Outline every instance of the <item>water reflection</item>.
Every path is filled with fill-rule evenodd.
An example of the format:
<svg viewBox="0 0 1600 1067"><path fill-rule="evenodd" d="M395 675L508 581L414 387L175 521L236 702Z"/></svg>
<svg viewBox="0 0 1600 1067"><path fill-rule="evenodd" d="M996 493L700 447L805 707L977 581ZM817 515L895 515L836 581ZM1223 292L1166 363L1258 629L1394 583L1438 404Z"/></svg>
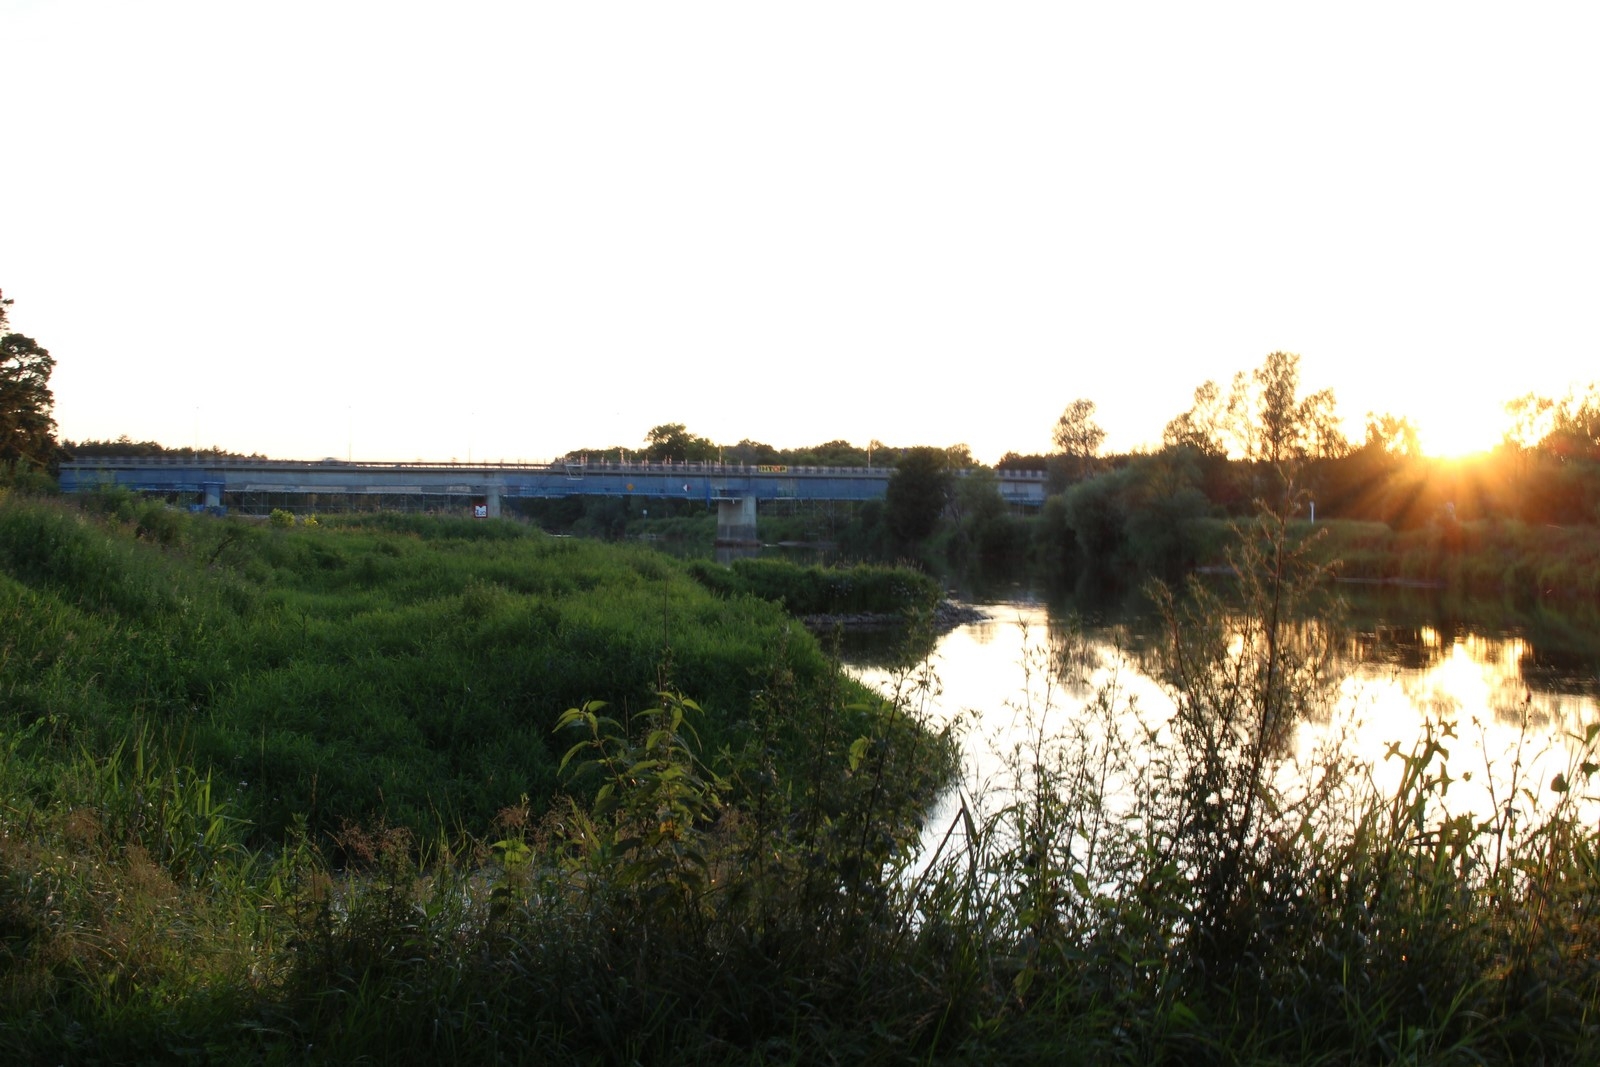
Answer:
<svg viewBox="0 0 1600 1067"><path fill-rule="evenodd" d="M1365 766L1378 787L1391 790L1400 779L1401 764L1390 752L1408 753L1430 727L1444 731L1445 770L1452 780L1439 799L1452 814L1500 811L1513 793L1524 806L1542 799L1558 779L1582 786L1577 764L1585 757L1578 742L1590 724L1600 722L1600 657L1541 653L1525 635L1476 631L1461 624L1372 624L1348 633L1336 646L1336 676L1341 677L1327 716L1299 724L1293 754L1303 762L1330 746ZM1160 628L1148 616L1087 623L1026 600L988 604L991 620L960 627L939 638L927 662L939 684L926 692L926 713L934 724L958 723L966 756L965 792L990 813L1003 805L1019 747L1050 731L1065 738L1100 694L1110 691L1117 706L1146 726L1163 724L1174 711L1170 693L1157 681ZM845 650L845 662L860 678L885 690L893 686L893 670ZM929 834L942 837L959 802L954 792L930 813ZM1581 792L1600 794L1600 779Z"/></svg>

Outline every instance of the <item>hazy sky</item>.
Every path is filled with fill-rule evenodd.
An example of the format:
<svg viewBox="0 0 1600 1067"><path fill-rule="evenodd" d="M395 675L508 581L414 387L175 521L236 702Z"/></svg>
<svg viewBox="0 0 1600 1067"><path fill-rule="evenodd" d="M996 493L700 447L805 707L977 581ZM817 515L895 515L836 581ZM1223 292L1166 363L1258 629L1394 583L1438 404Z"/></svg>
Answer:
<svg viewBox="0 0 1600 1067"><path fill-rule="evenodd" d="M1410 414L1434 445L1498 439L1503 400L1600 376L1600 5L1104 3L318 3L0 2L0 289L15 300L11 325L51 349L60 434L70 438L129 436L295 457L539 459L578 445L637 444L652 425L675 420L716 441L968 443L979 458L1047 449L1054 420L1074 397L1094 399L1113 449L1153 442L1202 381L1256 366L1275 348L1301 353L1304 388L1333 387L1354 434L1368 409Z"/></svg>

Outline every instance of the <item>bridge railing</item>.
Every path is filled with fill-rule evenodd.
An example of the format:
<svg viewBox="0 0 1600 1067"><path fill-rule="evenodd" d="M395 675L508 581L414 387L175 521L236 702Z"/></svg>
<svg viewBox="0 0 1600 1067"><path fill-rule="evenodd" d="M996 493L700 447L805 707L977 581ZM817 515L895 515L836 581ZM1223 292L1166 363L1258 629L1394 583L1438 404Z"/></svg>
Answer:
<svg viewBox="0 0 1600 1067"><path fill-rule="evenodd" d="M605 473L635 473L664 472L741 475L816 475L881 478L893 472L893 467L872 467L726 463L705 461L653 462L596 460L590 461L498 461L494 462L426 461L346 461L333 458L321 460L288 460L254 456L176 455L164 453L147 456L77 456L61 465L75 470L126 469L157 467L271 467L301 469L348 468L373 470L426 469L475 470L489 472L500 470L528 470L551 471L577 475L590 471ZM1045 481L1044 471L1001 470L993 472L1001 481Z"/></svg>

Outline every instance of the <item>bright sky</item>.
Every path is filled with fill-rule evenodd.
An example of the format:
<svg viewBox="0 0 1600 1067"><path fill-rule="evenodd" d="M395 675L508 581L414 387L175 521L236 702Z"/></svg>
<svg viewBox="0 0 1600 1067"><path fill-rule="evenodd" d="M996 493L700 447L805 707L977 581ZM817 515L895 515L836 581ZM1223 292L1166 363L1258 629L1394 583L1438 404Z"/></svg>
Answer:
<svg viewBox="0 0 1600 1067"><path fill-rule="evenodd" d="M1113 450L1154 442L1202 381L1257 366L1275 348L1300 353L1304 390L1333 386L1354 435L1368 409L1410 415L1435 448L1492 443L1506 425L1502 402L1600 378L1600 5L1585 4L805 3L193 3L0 0L0 288L12 299L11 326L51 349L60 434L71 439L128 436L301 458L541 459L580 445L639 444L650 426L675 420L716 441L969 444L980 459L1048 449L1053 422L1074 397L1093 399Z"/></svg>

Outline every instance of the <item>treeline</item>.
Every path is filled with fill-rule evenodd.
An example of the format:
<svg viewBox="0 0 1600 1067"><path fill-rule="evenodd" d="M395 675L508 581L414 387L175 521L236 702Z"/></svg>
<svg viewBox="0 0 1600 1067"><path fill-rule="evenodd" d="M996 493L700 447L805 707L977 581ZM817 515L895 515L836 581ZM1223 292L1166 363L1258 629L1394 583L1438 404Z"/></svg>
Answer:
<svg viewBox="0 0 1600 1067"><path fill-rule="evenodd" d="M1526 396L1506 406L1515 420L1499 448L1475 458L1445 459L1422 456L1415 428L1403 416L1368 414L1365 440L1353 445L1340 430L1332 390L1300 395L1298 356L1274 352L1258 369L1237 374L1226 393L1210 381L1195 390L1193 407L1168 422L1159 452L1100 457L1092 403L1074 402L1063 415L1055 436L1061 451L1046 459L1055 491L1046 504L1035 544L1054 558L1089 565L1123 564L1162 574L1182 569L1215 554L1220 542L1216 521L1250 516L1263 501L1308 519L1379 523L1399 534L1434 529L1445 552L1467 548L1462 525L1486 522L1588 526L1600 523L1600 394L1593 386L1558 401Z"/></svg>
<svg viewBox="0 0 1600 1067"><path fill-rule="evenodd" d="M67 458L82 456L114 458L132 458L155 457L212 459L250 458L257 459L267 458L259 453L242 453L226 450L217 445L206 447L168 447L152 440L134 441L125 433L113 440L99 439L86 439L80 442L65 438L61 443L61 449Z"/></svg>
<svg viewBox="0 0 1600 1067"><path fill-rule="evenodd" d="M833 440L815 445L784 449L746 438L734 444L719 444L706 437L691 433L683 423L666 423L654 427L645 435L645 446L615 444L603 447L587 447L568 450L562 458L575 461L608 459L621 462L699 462L752 465L779 465L833 467L891 467L906 450L872 439L864 448L843 440ZM967 445L958 443L945 450L954 462L968 467L974 463Z"/></svg>
<svg viewBox="0 0 1600 1067"><path fill-rule="evenodd" d="M1491 520L1537 525L1593 525L1600 521L1600 393L1594 385L1555 400L1530 394L1507 404L1510 425L1499 448L1470 460L1424 457L1416 428L1404 416L1368 412L1363 440L1347 438L1332 389L1301 390L1299 356L1274 351L1255 369L1238 371L1226 388L1208 380L1195 389L1192 406L1167 421L1159 450L1103 456L1105 432L1095 421L1095 403L1083 397L1069 403L1054 429L1055 451L1045 454L1007 453L992 470L974 462L966 446L889 448L876 441L864 449L839 440L793 451L747 440L720 446L674 422L651 429L644 450L601 449L573 452L650 460L833 465L892 464L894 473L884 501L813 511L797 538L827 539L856 557L941 557L961 562L1027 559L1065 568L1124 568L1169 575L1218 557L1228 521L1250 516L1263 500L1311 519L1380 523L1399 533L1439 528L1448 543L1459 525ZM541 503L540 523L618 538L643 514L623 501ZM999 495L995 471L1040 471L1047 475L1048 500L1036 515L1020 513ZM658 529L669 518L683 521L668 534L693 536L710 522L693 501L648 504Z"/></svg>

